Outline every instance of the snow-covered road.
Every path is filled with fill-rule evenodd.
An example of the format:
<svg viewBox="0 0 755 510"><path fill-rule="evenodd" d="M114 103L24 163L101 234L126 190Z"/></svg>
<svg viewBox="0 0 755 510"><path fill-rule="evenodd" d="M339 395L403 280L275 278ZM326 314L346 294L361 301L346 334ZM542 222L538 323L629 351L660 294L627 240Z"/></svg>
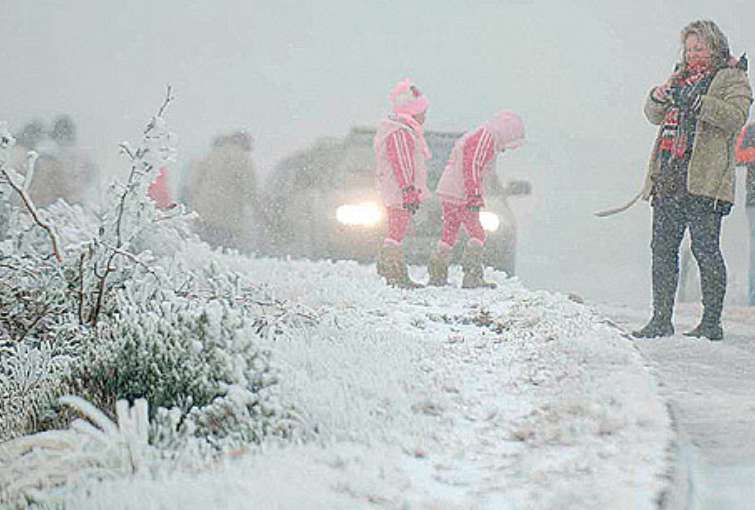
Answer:
<svg viewBox="0 0 755 510"><path fill-rule="evenodd" d="M678 306L675 319L677 334L671 338L637 342L637 346L651 364L661 384L661 392L671 405L679 434L681 467L685 474L680 480L685 509L748 510L755 506L755 307L726 307L724 315L725 338L723 342L691 339L680 334L695 326L700 315L700 306L684 304ZM629 330L640 326L646 317L634 310L600 307Z"/></svg>

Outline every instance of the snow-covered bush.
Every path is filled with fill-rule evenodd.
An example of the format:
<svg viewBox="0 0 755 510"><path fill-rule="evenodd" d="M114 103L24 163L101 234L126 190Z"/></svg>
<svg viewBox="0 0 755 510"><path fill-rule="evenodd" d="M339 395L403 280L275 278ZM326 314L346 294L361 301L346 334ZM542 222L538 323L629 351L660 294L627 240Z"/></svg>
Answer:
<svg viewBox="0 0 755 510"><path fill-rule="evenodd" d="M71 293L76 271L66 261L61 265L54 261L28 254L0 252L0 442L23 434L49 429L65 423L65 417L57 415L53 409L55 399L66 392L64 377L70 365L77 359L84 345L87 330L80 325L77 316L77 304Z"/></svg>
<svg viewBox="0 0 755 510"><path fill-rule="evenodd" d="M3 257L0 271L0 338L17 342L30 336L40 340L55 338L60 332L60 328L67 322L70 306L66 292L67 285L63 271L39 261L10 255ZM29 262L39 263L42 267L29 268Z"/></svg>
<svg viewBox="0 0 755 510"><path fill-rule="evenodd" d="M186 301L172 300L161 291L154 295L155 302L134 302L125 291L117 296L112 319L100 322L92 347L83 353L82 360L72 370L71 379L76 391L102 408L113 409L114 402L121 397L130 400L145 398L153 406L180 407L186 411L194 405L204 405L211 401L217 389L208 384L213 376L202 341L207 335L205 328L209 321L204 312Z"/></svg>
<svg viewBox="0 0 755 510"><path fill-rule="evenodd" d="M0 435L0 442L22 435L48 429L62 424L61 418L55 410L55 403L58 397L66 391L65 376L67 369L73 358L49 342L42 342L35 348L27 342L19 342L4 346L0 352Z"/></svg>
<svg viewBox="0 0 755 510"><path fill-rule="evenodd" d="M191 438L216 450L262 440L266 435L288 437L295 428L290 412L276 402L273 389L276 380L267 351L260 348L260 336L279 319L256 304L272 302L283 305L222 264L215 253L188 269L175 257L198 239L191 233L191 217L181 205L166 211L156 209L146 190L161 166L173 157L175 137L167 130L163 114L172 99L170 88L162 107L145 128L140 144L135 148L124 142L119 146L131 165L126 183L112 183L102 211L93 212L60 201L38 210L26 194L28 183L5 164L14 141L5 127L0 126L0 204L7 213L0 241L0 441L67 424L74 417L55 403L64 394L81 395L113 419L117 400L147 399L153 421L152 441L176 448Z"/></svg>
<svg viewBox="0 0 755 510"><path fill-rule="evenodd" d="M98 214L59 202L45 209L37 209L27 192L34 172L34 153L29 154L25 176L9 166L14 140L4 122L0 127L0 210L2 216L0 235L0 347L0 408L2 412L1 439L46 428L50 401L66 391L61 378L88 347L98 320L112 313L115 292L147 263L129 250L129 241L139 235L141 225L148 227L157 222L154 206L146 194L153 169L172 153L162 149L170 138L165 132L161 115L171 98L170 91L160 112L146 127L142 145L135 151L127 152L132 162L128 185L120 187L119 200L109 204ZM40 365L33 362L40 356L50 360L42 365L55 370L37 370ZM166 233L175 230L168 221L159 225ZM18 373L27 374L26 383L18 384Z"/></svg>
<svg viewBox="0 0 755 510"><path fill-rule="evenodd" d="M116 400L145 398L151 405L153 417L163 407L174 420L169 426L171 430L155 430L158 441L183 435L199 436L220 447L228 437L237 443L257 442L269 434L287 436L290 431L284 411L275 404L269 390L277 382L270 364L269 353L260 347L255 328L255 316L242 306L221 296L210 300L181 296L170 290L159 288L146 297L139 281L118 293L114 317L98 326L97 345L86 351L71 373L70 384L75 391L103 409L112 409Z"/></svg>

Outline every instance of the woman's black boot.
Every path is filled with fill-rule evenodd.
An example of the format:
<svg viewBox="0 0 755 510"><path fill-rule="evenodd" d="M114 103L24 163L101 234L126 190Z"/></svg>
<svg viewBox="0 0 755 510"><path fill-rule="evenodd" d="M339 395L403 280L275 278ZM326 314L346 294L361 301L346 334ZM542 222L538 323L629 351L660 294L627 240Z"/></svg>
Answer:
<svg viewBox="0 0 755 510"><path fill-rule="evenodd" d="M636 338L654 338L670 336L674 336L674 327L670 319L660 318L655 316L642 328L631 333Z"/></svg>

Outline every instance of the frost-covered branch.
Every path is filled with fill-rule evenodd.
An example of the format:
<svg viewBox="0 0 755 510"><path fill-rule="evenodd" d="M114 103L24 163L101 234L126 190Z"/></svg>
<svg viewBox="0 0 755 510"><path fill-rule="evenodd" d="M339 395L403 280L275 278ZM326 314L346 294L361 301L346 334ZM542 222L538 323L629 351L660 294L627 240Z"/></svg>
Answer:
<svg viewBox="0 0 755 510"><path fill-rule="evenodd" d="M161 117L171 101L175 98L172 95L172 86L168 83L166 92L166 96L163 103L159 109L156 117ZM145 131L145 135L149 133L154 127L153 125L149 125Z"/></svg>
<svg viewBox="0 0 755 510"><path fill-rule="evenodd" d="M77 313L79 320L79 324L82 325L84 324L84 314L83 310L85 298L84 281L84 266L87 254L85 252L81 252L79 260L79 281L78 296Z"/></svg>
<svg viewBox="0 0 755 510"><path fill-rule="evenodd" d="M154 277L159 280L159 277L153 268L152 268L141 260L134 254L127 251L110 245L102 241L98 241L108 249L113 251L114 255L120 255L132 261L143 268Z"/></svg>
<svg viewBox="0 0 755 510"><path fill-rule="evenodd" d="M0 264L0 268L7 269L24 273L28 276L38 276L35 272L25 267L7 264L7 263ZM0 282L1 284L5 282Z"/></svg>
<svg viewBox="0 0 755 510"><path fill-rule="evenodd" d="M19 196L35 222L38 225L46 231L51 241L53 253L58 262L62 262L62 256L59 248L60 242L58 237L52 225L42 220L39 213L25 189L23 185L18 185L13 179L4 167L0 167L0 172L5 178L8 184Z"/></svg>
<svg viewBox="0 0 755 510"><path fill-rule="evenodd" d="M96 265L95 268L95 274L98 279L97 290L97 295L94 307L92 309L88 321L93 326L95 326L102 307L106 290L106 284L107 278L114 269L111 265L116 253L112 253L107 262L105 271L101 276L96 273Z"/></svg>
<svg viewBox="0 0 755 510"><path fill-rule="evenodd" d="M135 150L126 141L120 144L121 151L130 159L131 167L127 182L119 191L117 197L117 205L111 223L114 239L110 242L105 240L107 232L102 228L100 236L95 242L106 249L104 268L98 271L95 261L96 295L95 302L87 320L92 326L96 325L103 306L104 299L109 287L108 280L115 271L114 261L117 256L123 256L146 268L157 279L156 273L131 252L127 248L141 230L144 219L141 203L145 200L148 182L145 178L157 165L172 158L174 150L170 145L171 134L167 131L163 117L169 104L173 101L172 87L168 84L165 98L157 112L147 124L144 130L142 144ZM132 231L127 232L127 219Z"/></svg>
<svg viewBox="0 0 755 510"><path fill-rule="evenodd" d="M36 166L36 162L39 158L39 154L35 151L32 150L27 152L26 160L27 166L24 182L23 189L26 193L29 190L34 176Z"/></svg>

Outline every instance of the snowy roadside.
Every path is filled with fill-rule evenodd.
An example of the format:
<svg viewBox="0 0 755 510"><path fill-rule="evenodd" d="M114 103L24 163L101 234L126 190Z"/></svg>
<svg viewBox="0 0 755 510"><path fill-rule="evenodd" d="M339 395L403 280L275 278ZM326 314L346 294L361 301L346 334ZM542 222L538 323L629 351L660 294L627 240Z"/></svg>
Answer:
<svg viewBox="0 0 755 510"><path fill-rule="evenodd" d="M385 287L371 268L350 263L237 259L228 262L270 286L278 296L307 305L319 319L304 334L268 341L280 373L279 399L296 405L307 422L319 432L317 441L299 445L270 446L235 456L208 473L171 472L158 467L131 477L69 487L57 494L69 508L534 508L655 508L668 470L667 448L673 436L665 408L637 350L595 311L564 296L526 290L517 281L495 274L499 289L467 291L458 289L461 273L451 271L452 288L403 291ZM201 254L192 253L188 259L201 260Z"/></svg>
<svg viewBox="0 0 755 510"><path fill-rule="evenodd" d="M677 333L672 337L636 343L639 349L659 383L661 394L673 413L679 454L682 495L685 508L750 509L755 498L755 487L752 482L755 476L755 407L752 403L752 396L755 392L755 346L752 341L755 328L755 307L725 306L723 315L724 341L716 342L686 337L681 332L691 330L698 322L703 310L699 303L680 303L676 305L674 320ZM647 318L647 310L601 305L600 310L627 329L638 328Z"/></svg>

